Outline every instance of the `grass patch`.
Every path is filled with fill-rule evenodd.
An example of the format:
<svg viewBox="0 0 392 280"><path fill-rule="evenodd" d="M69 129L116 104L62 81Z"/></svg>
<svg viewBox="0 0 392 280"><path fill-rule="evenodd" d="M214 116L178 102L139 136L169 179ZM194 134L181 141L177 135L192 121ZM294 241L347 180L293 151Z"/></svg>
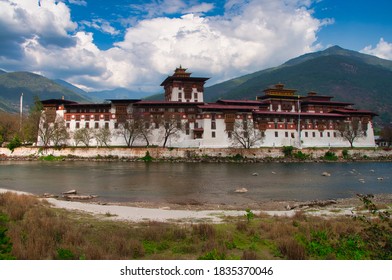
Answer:
<svg viewBox="0 0 392 280"><path fill-rule="evenodd" d="M65 157L63 156L56 156L52 155L48 155L46 156L41 156L40 155L39 160L44 161L61 161L65 160Z"/></svg>

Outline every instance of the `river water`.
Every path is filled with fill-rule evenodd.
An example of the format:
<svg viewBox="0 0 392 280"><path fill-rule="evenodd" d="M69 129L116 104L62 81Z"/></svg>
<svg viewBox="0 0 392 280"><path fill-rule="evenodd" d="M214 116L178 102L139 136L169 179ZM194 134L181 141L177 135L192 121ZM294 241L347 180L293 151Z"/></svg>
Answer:
<svg viewBox="0 0 392 280"><path fill-rule="evenodd" d="M10 189L30 192L36 194L50 193L58 194L71 189L76 189L80 193L98 195L100 200L118 202L134 202L141 201L156 202L242 204L272 200L299 200L332 199L352 197L357 193L392 193L392 162L324 163L253 163L249 164L231 163L155 163L133 162L91 162L87 161L43 162L39 161L27 162L2 161L0 165L0 188ZM234 191L241 188L246 188L248 192L239 194ZM323 172L331 173L330 177L321 176Z"/></svg>

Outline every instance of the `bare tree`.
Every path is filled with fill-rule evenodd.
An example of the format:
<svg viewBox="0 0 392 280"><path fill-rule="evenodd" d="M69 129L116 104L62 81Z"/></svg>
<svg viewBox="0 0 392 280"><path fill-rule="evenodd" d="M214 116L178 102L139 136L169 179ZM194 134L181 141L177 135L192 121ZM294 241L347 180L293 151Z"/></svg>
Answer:
<svg viewBox="0 0 392 280"><path fill-rule="evenodd" d="M236 121L234 124L233 130L231 131L232 145L235 146L239 146L248 149L256 145L257 142L262 140L262 136L259 130L255 129L253 121L249 121L245 119L242 121Z"/></svg>
<svg viewBox="0 0 392 280"><path fill-rule="evenodd" d="M162 119L161 118L161 123L163 127L162 131L163 135L163 143L162 147L166 147L166 145L169 139L173 137L178 137L180 133L184 130L184 126L181 121L181 119L179 115L169 113L165 113Z"/></svg>
<svg viewBox="0 0 392 280"><path fill-rule="evenodd" d="M0 143L5 142L11 141L11 140L18 132L18 123L19 117L17 114L13 114L4 112L0 112Z"/></svg>
<svg viewBox="0 0 392 280"><path fill-rule="evenodd" d="M41 120L40 118L40 123L38 129L38 139L39 137L42 143L42 146L47 147L49 146L53 138L55 129L53 123L50 123L47 119L47 117L45 113L42 113Z"/></svg>
<svg viewBox="0 0 392 280"><path fill-rule="evenodd" d="M392 125L387 125L386 127L385 125L381 131L380 135L383 140L387 143L387 147L389 148L392 144Z"/></svg>
<svg viewBox="0 0 392 280"><path fill-rule="evenodd" d="M53 133L52 138L53 145L57 147L61 145L61 144L65 144L66 142L69 138L69 134L66 127L65 122L63 118L58 116L56 119L55 123L53 125L53 129L54 129Z"/></svg>
<svg viewBox="0 0 392 280"><path fill-rule="evenodd" d="M152 132L152 128L153 129L149 121L144 118L140 116L139 116L135 119L138 124L137 127L138 127L138 131L139 137L144 139L146 142L146 146L149 146L150 144L149 140L151 136Z"/></svg>
<svg viewBox="0 0 392 280"><path fill-rule="evenodd" d="M82 143L87 147L89 147L91 141L94 137L94 135L93 131L89 128L82 128L75 131L73 137L76 145L77 147L80 142Z"/></svg>
<svg viewBox="0 0 392 280"><path fill-rule="evenodd" d="M135 119L127 119L127 120L119 124L119 128L117 132L117 135L122 136L124 139L128 147L132 147L135 140L140 137L139 124Z"/></svg>
<svg viewBox="0 0 392 280"><path fill-rule="evenodd" d="M102 147L104 145L109 148L109 144L111 141L112 134L109 128L100 128L94 132L94 135L98 145Z"/></svg>
<svg viewBox="0 0 392 280"><path fill-rule="evenodd" d="M365 129L361 123L359 118L354 118L350 121L345 121L340 123L338 127L338 131L339 131L341 137L346 140L350 143L351 148L353 148L354 141L365 136Z"/></svg>
<svg viewBox="0 0 392 280"><path fill-rule="evenodd" d="M34 104L31 108L28 117L24 118L22 127L23 139L25 141L32 142L36 142L39 136L39 130L41 121L41 117L43 109L44 109L42 104L38 97L36 95L34 98L35 101Z"/></svg>

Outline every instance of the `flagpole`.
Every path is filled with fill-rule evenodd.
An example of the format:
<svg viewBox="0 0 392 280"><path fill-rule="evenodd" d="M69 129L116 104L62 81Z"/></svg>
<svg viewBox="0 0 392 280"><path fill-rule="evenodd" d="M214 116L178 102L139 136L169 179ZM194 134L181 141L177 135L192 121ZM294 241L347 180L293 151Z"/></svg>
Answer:
<svg viewBox="0 0 392 280"><path fill-rule="evenodd" d="M22 130L22 126L23 112L23 92L21 93L20 102L20 131Z"/></svg>

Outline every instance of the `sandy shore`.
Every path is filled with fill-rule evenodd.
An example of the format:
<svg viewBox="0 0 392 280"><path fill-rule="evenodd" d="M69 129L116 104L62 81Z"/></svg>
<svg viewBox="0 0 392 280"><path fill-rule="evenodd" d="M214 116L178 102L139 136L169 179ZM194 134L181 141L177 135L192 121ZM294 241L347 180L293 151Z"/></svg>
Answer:
<svg viewBox="0 0 392 280"><path fill-rule="evenodd" d="M200 222L209 222L220 223L225 217L232 216L243 216L246 214L245 209L241 210L235 208L231 209L230 205L204 205L191 206L149 203L147 202L130 205L104 204L89 202L69 201L53 198L41 198L48 201L53 207L60 208L72 211L79 211L92 214L107 219L128 221L135 222L148 221L193 223ZM312 215L332 216L341 215L351 215L353 210L360 205L360 201L356 198L336 200L333 204L320 207L313 207L306 206L306 203L290 201L271 201L252 206L251 208L253 213L258 214L263 213L274 216L293 216L298 211L304 211ZM392 204L392 194L376 196L377 201L388 204ZM33 194L4 189L0 189L0 194L8 191L20 194L34 195ZM289 206L294 208L288 211Z"/></svg>

